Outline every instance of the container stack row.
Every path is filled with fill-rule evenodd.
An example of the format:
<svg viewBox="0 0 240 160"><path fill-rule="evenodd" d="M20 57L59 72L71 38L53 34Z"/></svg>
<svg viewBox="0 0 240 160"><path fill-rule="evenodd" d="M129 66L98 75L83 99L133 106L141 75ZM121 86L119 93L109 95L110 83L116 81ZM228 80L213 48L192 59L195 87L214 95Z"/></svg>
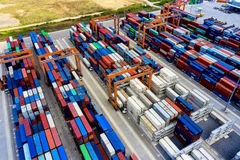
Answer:
<svg viewBox="0 0 240 160"><path fill-rule="evenodd" d="M69 59L63 58L64 59L53 60L48 62L44 64L44 68L47 74L48 80L51 86L59 104L60 108L63 113L66 120L76 143L84 159L99 159L103 160L108 159L126 159L125 154L125 147L116 133L112 128L108 121L96 105L96 104L92 102L91 98L83 84L82 84L76 71L68 67ZM30 35L33 35L32 39L36 39L36 33ZM56 58L54 55L52 58ZM47 57L50 59L52 57Z"/></svg>
<svg viewBox="0 0 240 160"><path fill-rule="evenodd" d="M5 90L11 95L13 104L12 109L13 120L16 127L15 134L16 138L16 142L20 160L28 159L59 159L66 160L67 158L66 154L51 114L48 108L47 102L45 98L44 92L41 87L35 70L33 66L33 63L30 58L26 58L21 60L7 63L5 65L8 71L6 75L6 82L4 86ZM16 41L11 42L17 42L22 45L13 45L12 51L19 52L20 49L23 50L25 45L23 40L20 37ZM7 38L7 40L11 40L13 38ZM8 46L9 42L6 41Z"/></svg>
<svg viewBox="0 0 240 160"><path fill-rule="evenodd" d="M155 72L160 70L160 66L141 48L138 46L133 49L129 49L127 43L122 40L120 41L121 40L116 41L114 40L110 42L106 40L107 39L103 37L102 38L101 33L99 33L101 41L92 41L94 38L91 39L92 43L87 43L83 41L80 43L74 43L79 50L85 58L89 61L92 66L93 70L105 81L106 81L106 76L111 73L119 71L123 69L126 69L133 65L139 64L143 64L151 66L154 70ZM71 27L70 32L70 37L72 37L72 42L73 41L77 38L73 38L74 37L78 34L80 34L80 33L76 28L78 27ZM117 77L114 81L117 81L136 74L135 72ZM115 32L112 28L111 30L103 27L99 29L99 32L102 30L106 30L117 37L120 35L114 34ZM126 37L121 36L119 37L123 37L126 42L126 38ZM75 26L81 25L79 24L83 25L83 23L80 23ZM85 41L90 41L90 38ZM73 34L72 30L74 30ZM129 40L127 40L127 42L129 42Z"/></svg>
<svg viewBox="0 0 240 160"><path fill-rule="evenodd" d="M225 101L229 99L240 76L239 74L240 60L238 53L240 48L239 43L238 29L232 26L226 27L218 23L220 22L215 19L206 19L202 25L192 20L187 21L186 18L181 17L180 26L178 27L170 23L167 26L167 32L160 32L162 33L155 32L150 29L147 31L145 47L149 48L153 51L160 54L165 57L166 61L173 63L182 71L195 80L214 93ZM154 17L152 13L144 14L139 12L137 15L131 13L127 14L126 19L122 20L122 27L125 32L129 33L128 29L133 30L130 28L138 28L139 23L142 22L141 16ZM240 105L239 100L239 91L240 87L238 86L233 96L232 101L238 106ZM213 43L207 41L207 39L215 42ZM135 34L137 38L138 36L137 30ZM182 12L180 13L184 15L186 13ZM134 38L130 35L127 35L131 38ZM152 21L150 17L148 21ZM214 38L218 37L218 41ZM206 35L212 37L205 37Z"/></svg>

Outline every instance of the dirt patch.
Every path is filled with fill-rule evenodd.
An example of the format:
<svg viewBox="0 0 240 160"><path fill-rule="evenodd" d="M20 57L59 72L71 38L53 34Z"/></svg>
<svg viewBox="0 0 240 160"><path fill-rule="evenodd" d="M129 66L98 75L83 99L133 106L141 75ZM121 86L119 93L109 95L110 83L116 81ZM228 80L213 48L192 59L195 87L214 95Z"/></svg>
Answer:
<svg viewBox="0 0 240 160"><path fill-rule="evenodd" d="M15 18L12 17L11 14L4 14L0 13L0 27L14 26L19 25L19 20Z"/></svg>
<svg viewBox="0 0 240 160"><path fill-rule="evenodd" d="M0 4L0 9L11 6L15 5L13 4L7 4L3 5L5 4Z"/></svg>
<svg viewBox="0 0 240 160"><path fill-rule="evenodd" d="M124 7L124 5L128 6L129 5L137 3L141 3L145 1L143 0L93 0L94 2L98 4L104 8L109 9L117 9L123 7Z"/></svg>

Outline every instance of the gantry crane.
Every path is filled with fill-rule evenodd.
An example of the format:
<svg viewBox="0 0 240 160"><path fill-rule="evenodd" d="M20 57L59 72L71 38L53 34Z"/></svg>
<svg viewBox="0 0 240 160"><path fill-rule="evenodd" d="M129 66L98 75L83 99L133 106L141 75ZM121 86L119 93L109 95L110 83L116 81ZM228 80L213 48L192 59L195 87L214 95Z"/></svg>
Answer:
<svg viewBox="0 0 240 160"><path fill-rule="evenodd" d="M115 29L117 34L119 34L119 30L120 24L119 16L114 14L110 15L103 16L92 18L90 22L92 26L92 29L95 34L95 38L98 39L98 32L96 22L98 22L110 20L114 20L114 29Z"/></svg>
<svg viewBox="0 0 240 160"><path fill-rule="evenodd" d="M143 48L145 48L145 42L146 34L146 30L149 29L157 27L158 29L159 34L162 31L166 31L166 27L167 23L161 18L162 19L157 19L151 22L147 23L143 23L138 26L138 44ZM140 37L141 29L143 30L142 33L142 40Z"/></svg>
<svg viewBox="0 0 240 160"><path fill-rule="evenodd" d="M25 51L18 52L2 55L0 55L0 64L6 64L6 63L18 61L23 59L30 58L36 73L38 77L39 78L40 78L39 73L37 70L37 68L35 60L33 54L31 50L23 50ZM0 88L2 91L3 87L3 83L4 79L2 80L0 80L0 84L1 82L0 87L2 88Z"/></svg>
<svg viewBox="0 0 240 160"><path fill-rule="evenodd" d="M148 75L149 75L147 83L149 89L150 89L152 82L152 77L153 69L149 66L148 65L142 66L138 66L140 65L133 67L129 69L125 70L115 73L111 74L107 76L108 82L108 94L110 103L111 103L116 111L118 109L117 100L117 87L118 85L131 80L132 79L138 78L141 77L141 80L144 81L144 77ZM132 71L137 71L138 74L135 75L113 83L112 85L112 79L122 74L124 74ZM113 90L114 95L112 98L112 91Z"/></svg>
<svg viewBox="0 0 240 160"><path fill-rule="evenodd" d="M45 81L48 85L47 75L45 74L47 74L43 64L48 62L53 61L60 59L66 58L67 57L74 56L76 65L76 68L79 75L80 73L80 76L82 76L80 60L79 54L80 54L78 50L74 47L70 48L69 48L62 50L60 50L55 52L42 55L38 56L39 63L42 70L44 74L45 80ZM72 66L69 63L68 66L71 69L69 70L73 70ZM55 59L54 55L58 55ZM48 57L52 56L52 58L51 59Z"/></svg>

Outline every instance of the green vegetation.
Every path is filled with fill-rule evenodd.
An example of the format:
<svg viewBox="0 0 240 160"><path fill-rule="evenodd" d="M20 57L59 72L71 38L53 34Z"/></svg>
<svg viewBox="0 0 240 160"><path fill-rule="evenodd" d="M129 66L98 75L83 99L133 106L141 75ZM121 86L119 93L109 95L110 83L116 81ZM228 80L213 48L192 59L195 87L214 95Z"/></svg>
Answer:
<svg viewBox="0 0 240 160"><path fill-rule="evenodd" d="M8 31L0 32L0 40L5 40L3 39L9 36L14 36L15 38L18 34L22 34L24 36L28 36L30 31L39 31L42 29L48 32L56 31L59 30L66 29L70 28L71 25L75 25L76 23L81 21L84 22L88 23L93 17L91 16L87 16L89 17L84 17L79 19L71 20L67 20L62 22L54 23L49 23L42 25L22 29L12 30ZM139 11L143 10L148 11L153 11L158 9L151 7L147 5L139 4L135 4L127 7L126 8L126 13L132 12L136 13ZM124 15L124 8L121 8L117 10L107 10L101 15L117 14L121 17L125 16Z"/></svg>
<svg viewBox="0 0 240 160"><path fill-rule="evenodd" d="M104 9L100 6L91 0L40 0L42 1L34 0L0 0L0 4L14 4L2 8L0 9L0 13L9 13L15 18L19 20L21 25L31 24L41 22L45 22L60 18L68 17L86 14L92 13L100 11L104 11Z"/></svg>
<svg viewBox="0 0 240 160"><path fill-rule="evenodd" d="M160 2L159 3L155 3L155 5L160 6L162 6L166 3L170 3L174 1L172 0L160 0Z"/></svg>
<svg viewBox="0 0 240 160"><path fill-rule="evenodd" d="M159 2L161 0L148 0L151 2Z"/></svg>

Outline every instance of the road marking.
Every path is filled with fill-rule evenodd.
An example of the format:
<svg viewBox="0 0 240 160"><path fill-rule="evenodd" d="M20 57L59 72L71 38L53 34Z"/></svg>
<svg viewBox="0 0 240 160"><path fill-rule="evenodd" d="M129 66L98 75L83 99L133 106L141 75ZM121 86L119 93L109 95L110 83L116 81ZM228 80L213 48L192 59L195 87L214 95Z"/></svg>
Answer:
<svg viewBox="0 0 240 160"><path fill-rule="evenodd" d="M56 41L58 44L61 50L64 49L58 40L57 38Z"/></svg>
<svg viewBox="0 0 240 160"><path fill-rule="evenodd" d="M116 129L118 133L120 136L128 146L131 151L137 154L136 150L133 147L126 138L125 135L123 135L121 130L113 119L110 115L106 108L105 107L101 107L104 113L105 114ZM144 149L145 153L146 151L147 153L150 158L151 159L155 159L155 157L153 155L141 140L139 137L128 123L125 118L124 119L120 112L117 112L117 113L120 117L124 123L128 128L128 129L134 136ZM97 82L89 72L87 71L87 73L94 82L98 88L102 93L103 97L104 96L107 100L108 98L106 94L103 90L98 84ZM98 97L92 90L88 83L84 83L86 86L87 84L88 89L92 92L93 96L95 95L96 101L103 106L104 106L101 101ZM86 68L84 65L83 68L87 70ZM83 81L85 81L84 78Z"/></svg>
<svg viewBox="0 0 240 160"><path fill-rule="evenodd" d="M68 48L70 48L69 44L66 42L64 38L62 38L63 41L67 47Z"/></svg>

